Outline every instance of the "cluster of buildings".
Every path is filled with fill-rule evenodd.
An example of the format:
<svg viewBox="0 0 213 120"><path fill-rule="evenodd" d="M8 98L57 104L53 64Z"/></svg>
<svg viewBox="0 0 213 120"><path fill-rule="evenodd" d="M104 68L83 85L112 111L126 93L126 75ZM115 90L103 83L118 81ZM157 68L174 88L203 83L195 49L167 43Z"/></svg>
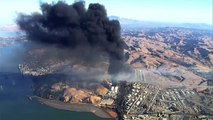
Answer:
<svg viewBox="0 0 213 120"><path fill-rule="evenodd" d="M27 65L23 64L19 64L19 70L20 70L22 74L27 75L37 76L44 75L50 73L52 73L54 70L48 67L45 68L43 67L40 68L35 70L31 68L30 69Z"/></svg>
<svg viewBox="0 0 213 120"><path fill-rule="evenodd" d="M190 90L186 88L161 88L158 86L153 85L145 83L137 82L133 82L135 83L126 83L128 84L126 89L125 94L118 109L118 110L120 114L120 119L123 120L134 120L149 119L147 120L154 119L169 119L176 120L188 118L189 119L212 119L213 117L213 105L211 105L213 101L212 102L213 97L212 95L208 95L208 96L202 93L198 93L194 90Z"/></svg>
<svg viewBox="0 0 213 120"><path fill-rule="evenodd" d="M123 101L121 101L121 105L119 109L118 110L121 114L121 118L124 119L128 120L129 119L136 119L136 116L140 118L141 118L141 114L142 115L148 111L152 105L154 100L155 100L156 96L160 89L161 88L157 87L147 84L142 84L139 82L134 82L129 84L126 90L127 90L125 95L124 96Z"/></svg>

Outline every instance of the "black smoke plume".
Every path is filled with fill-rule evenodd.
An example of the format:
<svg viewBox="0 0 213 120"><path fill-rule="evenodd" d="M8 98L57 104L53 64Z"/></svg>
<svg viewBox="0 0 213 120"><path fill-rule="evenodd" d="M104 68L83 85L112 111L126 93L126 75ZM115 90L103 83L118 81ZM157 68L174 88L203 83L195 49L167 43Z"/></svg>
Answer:
<svg viewBox="0 0 213 120"><path fill-rule="evenodd" d="M103 53L108 54L109 60L110 65L108 70L109 74L118 74L123 67L124 61L124 43L120 36L120 23L116 20L109 20L105 9L103 5L97 4L90 4L87 10L85 7L84 2L76 2L71 5L61 1L50 4L45 3L41 4L41 13L34 13L30 15L20 14L17 20L17 24L18 24L21 30L25 31L27 36L29 40L42 43L60 46L71 49L78 49L74 55L80 59L88 59L88 63L93 57L98 58Z"/></svg>

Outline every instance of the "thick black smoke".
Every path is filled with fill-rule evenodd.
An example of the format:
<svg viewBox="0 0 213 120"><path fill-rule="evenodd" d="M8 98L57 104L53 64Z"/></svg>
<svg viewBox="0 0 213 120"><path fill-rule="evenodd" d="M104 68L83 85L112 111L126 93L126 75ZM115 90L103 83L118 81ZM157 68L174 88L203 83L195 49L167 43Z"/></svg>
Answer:
<svg viewBox="0 0 213 120"><path fill-rule="evenodd" d="M120 23L116 20L109 20L105 9L103 5L97 4L90 4L88 9L85 9L84 2L76 2L71 5L60 1L54 4L46 4L48 3L41 4L41 13L36 13L29 15L20 14L17 20L17 23L21 29L26 32L27 36L30 40L43 43L56 45L72 49L76 49L80 49L81 53L77 50L76 56L77 54L80 60L82 55L82 59L88 59L88 63L92 57L99 57L103 52L108 54L110 63L108 72L111 74L117 74L122 69L124 61L124 49L123 47L124 43L120 36Z"/></svg>

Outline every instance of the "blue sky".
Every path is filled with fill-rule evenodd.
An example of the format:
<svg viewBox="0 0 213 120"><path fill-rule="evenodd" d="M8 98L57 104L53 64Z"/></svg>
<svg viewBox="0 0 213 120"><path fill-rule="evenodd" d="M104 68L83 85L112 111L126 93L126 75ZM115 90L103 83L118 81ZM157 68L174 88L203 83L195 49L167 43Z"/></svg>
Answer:
<svg viewBox="0 0 213 120"><path fill-rule="evenodd" d="M128 18L146 21L168 22L179 23L200 23L213 24L213 0L85 0L86 2L86 7L87 7L89 3L99 3L103 4L106 8L108 13L108 15L114 15L126 18ZM29 14L35 11L39 11L39 1L41 1L50 3L53 1L58 1L56 0L0 0L0 25L14 23L15 18L16 20L17 13L22 12L28 14ZM74 0L64 0L69 4L73 3Z"/></svg>

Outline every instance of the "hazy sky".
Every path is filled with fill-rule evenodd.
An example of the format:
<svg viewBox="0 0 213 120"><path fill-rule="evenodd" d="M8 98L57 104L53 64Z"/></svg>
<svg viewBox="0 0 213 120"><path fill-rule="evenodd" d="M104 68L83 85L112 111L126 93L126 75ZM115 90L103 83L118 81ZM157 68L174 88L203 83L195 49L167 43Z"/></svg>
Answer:
<svg viewBox="0 0 213 120"><path fill-rule="evenodd" d="M112 15L120 16L121 17L135 19L147 21L170 22L185 23L202 23L213 24L213 0L85 0L86 4L86 8L87 7L89 3L100 3L104 5L107 10L109 16ZM18 12L23 12L29 14L35 11L39 11L39 1L41 1L51 3L52 0L0 0L0 25L13 23L16 17ZM64 0L69 4L73 3L74 0Z"/></svg>

